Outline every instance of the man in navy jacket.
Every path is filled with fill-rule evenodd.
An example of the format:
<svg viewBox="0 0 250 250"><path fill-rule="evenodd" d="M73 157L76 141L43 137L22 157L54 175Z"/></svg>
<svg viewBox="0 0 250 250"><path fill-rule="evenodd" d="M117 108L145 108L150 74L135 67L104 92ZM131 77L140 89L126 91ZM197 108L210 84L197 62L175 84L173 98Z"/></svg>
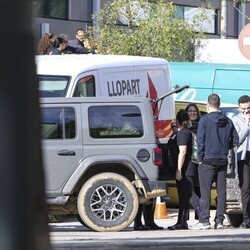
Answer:
<svg viewBox="0 0 250 250"><path fill-rule="evenodd" d="M217 196L217 207L215 221L215 229L223 229L224 212L225 208L226 194L226 173L228 161L227 158L229 150L230 149L238 145L239 138L232 121L219 111L220 103L220 97L216 94L211 94L208 98L207 108L208 110L208 114L202 117L199 123L197 135L199 166L199 178L201 194L200 203L200 214L199 223L193 226L192 229L208 229L211 227L209 222L210 212L210 197L212 182L216 180Z"/></svg>
<svg viewBox="0 0 250 250"><path fill-rule="evenodd" d="M87 33L83 28L78 28L76 32L76 39L68 41L68 46L72 49L73 47L74 51L72 51L72 53L81 54L95 53L93 52L95 51L89 48L85 47L84 43L86 39Z"/></svg>

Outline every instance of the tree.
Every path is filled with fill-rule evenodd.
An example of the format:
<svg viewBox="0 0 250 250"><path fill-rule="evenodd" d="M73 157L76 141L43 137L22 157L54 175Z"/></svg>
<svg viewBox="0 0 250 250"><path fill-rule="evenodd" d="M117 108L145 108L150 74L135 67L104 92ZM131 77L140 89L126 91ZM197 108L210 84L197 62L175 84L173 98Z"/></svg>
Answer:
<svg viewBox="0 0 250 250"><path fill-rule="evenodd" d="M47 206L45 201L43 171L42 166L40 144L40 120L38 96L38 81L36 75L32 34L31 4L30 0L15 0L11 1L1 1L0 16L1 21L0 30L2 37L0 42L2 50L1 56L0 93L0 115L1 119L0 134L1 139L0 150L0 192L1 196L0 217L0 243L1 249L8 250L17 250L21 249L30 250L45 250L50 249L48 229L48 217L46 211Z"/></svg>
<svg viewBox="0 0 250 250"><path fill-rule="evenodd" d="M195 49L199 44L200 39L205 37L201 29L202 23L206 18L204 11L201 8L201 14L194 17L191 23L176 17L176 9L172 3L166 3L162 0L156 1L139 0L135 1L123 0L117 0L108 3L97 13L93 17L99 24L93 27L93 32L96 41L99 46L100 52L106 54L117 54L138 55L165 58L170 61L193 61Z"/></svg>

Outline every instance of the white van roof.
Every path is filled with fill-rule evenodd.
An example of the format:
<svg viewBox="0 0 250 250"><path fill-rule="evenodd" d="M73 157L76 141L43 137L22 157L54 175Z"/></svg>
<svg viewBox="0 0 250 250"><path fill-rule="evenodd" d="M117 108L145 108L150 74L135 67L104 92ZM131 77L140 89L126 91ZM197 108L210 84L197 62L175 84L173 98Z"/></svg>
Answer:
<svg viewBox="0 0 250 250"><path fill-rule="evenodd" d="M116 68L127 66L151 66L161 65L168 66L166 59L137 56L119 55L103 55L87 54L85 55L71 54L69 55L40 55L36 56L37 74L56 75L76 75L80 72L84 72L97 69L103 68L118 67Z"/></svg>
<svg viewBox="0 0 250 250"><path fill-rule="evenodd" d="M97 97L56 97L40 98L40 102L41 104L48 103L105 103L109 104L112 103L130 103L128 104L135 103L145 103L150 102L150 99L145 97L141 97L127 96L126 98L116 97L112 97L112 98L105 96L99 96Z"/></svg>

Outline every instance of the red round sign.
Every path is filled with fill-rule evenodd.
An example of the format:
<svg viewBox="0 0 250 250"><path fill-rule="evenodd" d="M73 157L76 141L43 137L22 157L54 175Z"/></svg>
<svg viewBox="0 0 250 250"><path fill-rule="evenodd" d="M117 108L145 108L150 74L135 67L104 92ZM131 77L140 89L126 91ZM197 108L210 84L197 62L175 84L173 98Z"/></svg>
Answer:
<svg viewBox="0 0 250 250"><path fill-rule="evenodd" d="M241 52L246 58L250 60L250 23L246 25L242 28L242 29L239 35L238 40L238 45Z"/></svg>

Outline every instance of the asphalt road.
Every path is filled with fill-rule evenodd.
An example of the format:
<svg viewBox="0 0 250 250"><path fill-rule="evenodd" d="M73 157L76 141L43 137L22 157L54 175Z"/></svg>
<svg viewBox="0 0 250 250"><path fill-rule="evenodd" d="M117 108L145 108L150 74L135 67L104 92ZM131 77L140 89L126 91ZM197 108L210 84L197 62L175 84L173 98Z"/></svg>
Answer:
<svg viewBox="0 0 250 250"><path fill-rule="evenodd" d="M178 249L215 249L220 250L224 249L231 250L241 250L250 249L250 229L241 229L231 227L225 219L225 229L221 230L209 229L211 230L185 230L171 231L167 229L168 226L175 224L177 215L177 210L168 209L168 214L170 218L166 219L156 219L157 224L164 227L164 230L156 231L133 231L133 225L131 225L126 229L120 232L94 232L84 227L73 218L70 219L63 223L53 223L49 225L51 242L53 250L61 250L86 249L90 250L95 249L109 250L124 249L150 249L148 250L155 249L159 250L163 249L167 250ZM189 225L195 224L193 210L190 216ZM212 222L215 211L211 211L211 222L213 226Z"/></svg>

